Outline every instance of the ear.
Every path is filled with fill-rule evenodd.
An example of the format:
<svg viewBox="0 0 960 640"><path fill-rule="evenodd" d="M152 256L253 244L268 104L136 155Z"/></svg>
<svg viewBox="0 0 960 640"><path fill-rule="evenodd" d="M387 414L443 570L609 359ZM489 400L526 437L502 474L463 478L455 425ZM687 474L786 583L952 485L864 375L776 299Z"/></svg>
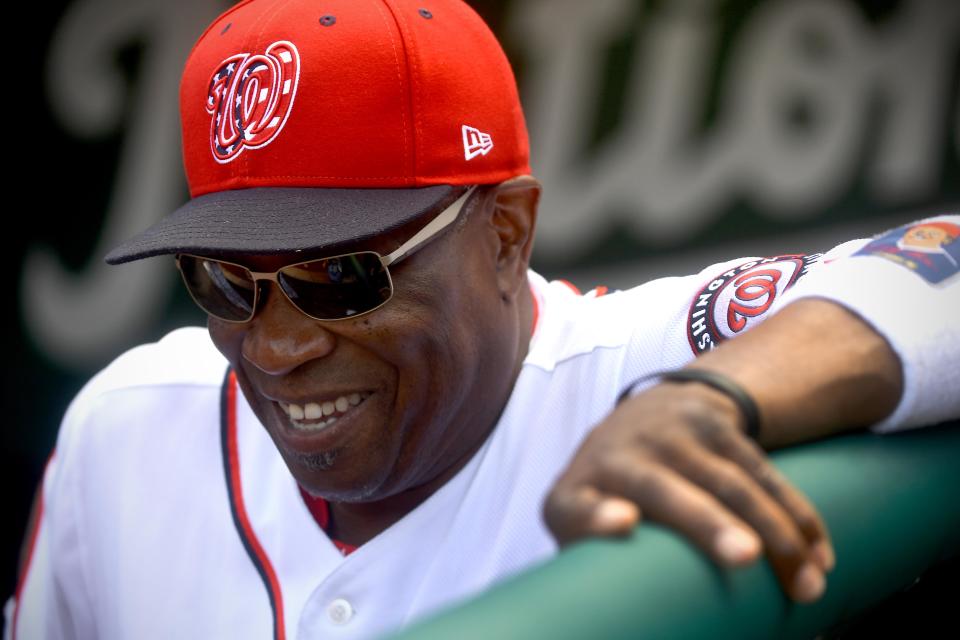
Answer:
<svg viewBox="0 0 960 640"><path fill-rule="evenodd" d="M490 220L499 240L499 248L496 265L498 284L501 294L506 298L514 298L525 284L533 242L539 200L542 188L538 180L531 175L522 175L496 185L490 196L493 200L493 209Z"/></svg>

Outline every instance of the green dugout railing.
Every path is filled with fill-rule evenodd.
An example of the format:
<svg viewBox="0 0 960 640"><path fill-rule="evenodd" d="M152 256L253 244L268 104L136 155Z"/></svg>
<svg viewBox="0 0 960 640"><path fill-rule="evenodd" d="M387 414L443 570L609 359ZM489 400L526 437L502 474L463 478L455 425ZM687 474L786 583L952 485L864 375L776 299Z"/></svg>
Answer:
<svg viewBox="0 0 960 640"><path fill-rule="evenodd" d="M826 594L814 604L797 604L786 599L766 559L740 569L721 570L701 552L669 529L644 522L625 540L588 540L566 549L550 561L502 583L466 603L413 626L392 638L408 640L656 638L815 638L818 633L852 617L910 585L926 569L960 553L960 426L959 422L886 436L861 432L777 451L770 456L776 465L813 502L827 523L837 555L836 568L828 575Z"/></svg>

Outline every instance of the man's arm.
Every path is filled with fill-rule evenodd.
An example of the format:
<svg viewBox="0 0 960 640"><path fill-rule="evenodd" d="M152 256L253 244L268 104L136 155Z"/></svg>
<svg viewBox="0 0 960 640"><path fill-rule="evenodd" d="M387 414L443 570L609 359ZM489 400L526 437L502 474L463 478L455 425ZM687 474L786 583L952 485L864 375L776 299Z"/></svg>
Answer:
<svg viewBox="0 0 960 640"><path fill-rule="evenodd" d="M857 316L837 304L822 299L803 299L789 306L755 329L692 362L689 367L716 371L727 375L747 389L760 408L763 427L758 440L763 449L769 450L869 426L888 416L896 407L903 391L902 367L898 357L884 338Z"/></svg>
<svg viewBox="0 0 960 640"><path fill-rule="evenodd" d="M711 370L728 376L754 397L760 412L759 444L744 435L744 418L731 398L701 383L660 383L622 403L590 433L544 503L544 520L561 545L587 536L626 533L643 517L673 527L723 565L752 563L763 549L786 592L797 601L816 600L824 588L824 574L834 565L834 555L824 523L807 499L788 483L768 461L763 451L868 426L877 433L931 424L960 416L960 367L960 335L955 324L960 310L960 216L951 213L915 222L884 232L871 240L846 242L815 260L781 290L770 286L788 274L781 269L773 274L775 260L750 259L715 276L694 296L690 309L691 349L706 346L704 326L726 285L736 285L737 307L727 298L721 314L736 337L723 342L720 333L709 333L715 348L686 366Z"/></svg>
<svg viewBox="0 0 960 640"><path fill-rule="evenodd" d="M809 501L786 481L768 461L761 448L770 449L866 426L888 415L897 404L902 386L900 362L885 340L860 319L833 302L807 298L790 305L752 331L726 343L688 365L726 374L754 396L761 415L760 446L744 435L743 415L728 397L700 383L663 383L624 401L589 436L548 497L544 510L545 521L562 545L584 537L627 533L644 517L677 529L722 565L733 566L752 562L764 549L785 591L797 601L811 601L821 596L825 572L833 567L833 550L823 522Z"/></svg>

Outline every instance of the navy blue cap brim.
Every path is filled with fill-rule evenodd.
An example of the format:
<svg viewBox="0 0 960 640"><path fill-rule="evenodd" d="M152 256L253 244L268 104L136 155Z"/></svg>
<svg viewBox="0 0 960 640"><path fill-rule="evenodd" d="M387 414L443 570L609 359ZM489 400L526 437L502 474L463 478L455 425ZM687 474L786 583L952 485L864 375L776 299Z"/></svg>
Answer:
<svg viewBox="0 0 960 640"><path fill-rule="evenodd" d="M221 191L196 197L153 226L112 250L104 259L109 264L119 264L154 256L181 253L205 255L271 255L331 249L381 235L402 227L431 211L440 210L455 200L464 188L450 185L438 185L421 188L383 189L291 188L272 187Z"/></svg>

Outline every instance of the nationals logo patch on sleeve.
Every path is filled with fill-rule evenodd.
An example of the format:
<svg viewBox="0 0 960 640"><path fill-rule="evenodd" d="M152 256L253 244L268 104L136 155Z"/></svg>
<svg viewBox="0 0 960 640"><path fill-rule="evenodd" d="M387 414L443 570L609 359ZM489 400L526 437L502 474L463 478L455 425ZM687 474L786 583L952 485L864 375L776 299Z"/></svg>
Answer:
<svg viewBox="0 0 960 640"><path fill-rule="evenodd" d="M937 284L960 271L960 224L945 220L925 220L894 229L876 238L853 255L858 256L866 255L884 258L913 271L932 284Z"/></svg>
<svg viewBox="0 0 960 640"><path fill-rule="evenodd" d="M687 321L687 332L690 345L695 354L703 353L761 321L776 299L797 281L822 254L810 255L790 254L748 261L718 275L699 291L692 302Z"/></svg>

